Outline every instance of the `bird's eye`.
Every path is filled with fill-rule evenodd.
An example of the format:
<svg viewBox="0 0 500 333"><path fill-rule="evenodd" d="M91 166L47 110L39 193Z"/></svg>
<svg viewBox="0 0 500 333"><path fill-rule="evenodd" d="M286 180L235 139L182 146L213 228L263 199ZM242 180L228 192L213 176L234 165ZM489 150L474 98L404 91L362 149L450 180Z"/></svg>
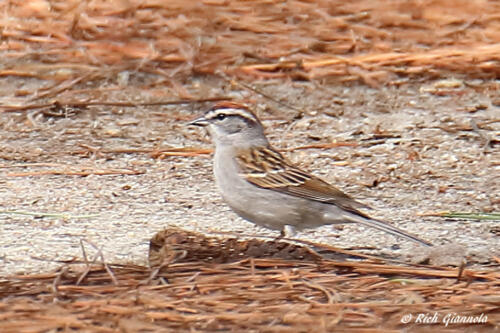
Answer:
<svg viewBox="0 0 500 333"><path fill-rule="evenodd" d="M217 120L221 121L225 119L226 117L226 115L224 114L218 114L216 117Z"/></svg>

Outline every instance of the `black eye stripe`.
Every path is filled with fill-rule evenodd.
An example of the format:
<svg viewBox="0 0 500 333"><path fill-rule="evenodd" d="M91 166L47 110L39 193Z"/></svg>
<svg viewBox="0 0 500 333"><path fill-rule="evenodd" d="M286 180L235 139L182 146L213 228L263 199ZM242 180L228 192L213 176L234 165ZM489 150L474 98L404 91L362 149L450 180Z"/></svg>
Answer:
<svg viewBox="0 0 500 333"><path fill-rule="evenodd" d="M223 120L230 117L238 117L246 120L247 118L242 116L238 114L234 114L228 113L218 112L218 113L211 115L208 117L206 118L218 120Z"/></svg>
<svg viewBox="0 0 500 333"><path fill-rule="evenodd" d="M246 112L243 110L233 109L229 108L227 109L209 110L204 118L211 119L215 121L222 121L228 118L239 118L251 126L256 124L260 124L259 120L250 112Z"/></svg>

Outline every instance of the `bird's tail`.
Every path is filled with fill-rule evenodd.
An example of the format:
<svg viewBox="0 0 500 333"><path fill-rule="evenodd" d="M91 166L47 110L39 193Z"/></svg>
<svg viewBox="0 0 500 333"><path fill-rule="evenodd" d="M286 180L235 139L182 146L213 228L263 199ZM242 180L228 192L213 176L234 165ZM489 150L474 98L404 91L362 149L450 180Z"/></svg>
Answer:
<svg viewBox="0 0 500 333"><path fill-rule="evenodd" d="M392 234L392 235L401 237L426 246L434 246L431 243L421 239L398 228L384 221L361 216L357 215L353 215L349 214L349 216L344 217L351 222L358 223L363 225L369 227Z"/></svg>

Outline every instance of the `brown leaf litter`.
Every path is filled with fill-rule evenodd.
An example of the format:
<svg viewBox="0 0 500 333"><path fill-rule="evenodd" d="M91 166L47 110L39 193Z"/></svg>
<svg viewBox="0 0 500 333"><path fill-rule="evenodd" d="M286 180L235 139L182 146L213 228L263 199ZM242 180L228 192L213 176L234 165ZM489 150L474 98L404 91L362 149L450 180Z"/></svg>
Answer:
<svg viewBox="0 0 500 333"><path fill-rule="evenodd" d="M289 78L302 80L327 79L340 82L360 81L372 86L384 83L401 84L401 78L420 76L437 77L450 73L460 73L478 77L496 77L500 71L500 41L498 17L500 5L492 1L423 1L383 2L364 0L351 3L340 1L222 1L94 1L37 1L0 3L3 62L0 77L36 78L48 83L35 91L19 89L11 100L12 104L2 106L10 110L39 100L57 98L63 104L75 103L75 88L79 83L119 77L125 86L130 73L144 73L160 76L157 85L170 86L181 98L196 99L182 84L183 79L197 75L227 75L232 78Z"/></svg>
<svg viewBox="0 0 500 333"><path fill-rule="evenodd" d="M191 332L196 331L321 332L339 331L350 332L386 332L393 330L421 331L430 327L418 322L416 318L419 314L440 318L436 326L443 328L448 317L448 326L452 331L473 332L489 332L499 328L500 274L497 268L483 270L404 264L396 265L376 259L362 259L330 252L331 256L344 256L342 260L323 258L329 252L324 249L321 256L310 248L277 241L267 241L208 238L202 235L177 229L166 229L151 240L150 257L152 268L138 266L72 262L51 273L11 276L0 281L0 332L45 332L54 330L93 332L138 332L161 331ZM478 320L476 324L458 322L457 316ZM408 314L415 316L408 324Z"/></svg>

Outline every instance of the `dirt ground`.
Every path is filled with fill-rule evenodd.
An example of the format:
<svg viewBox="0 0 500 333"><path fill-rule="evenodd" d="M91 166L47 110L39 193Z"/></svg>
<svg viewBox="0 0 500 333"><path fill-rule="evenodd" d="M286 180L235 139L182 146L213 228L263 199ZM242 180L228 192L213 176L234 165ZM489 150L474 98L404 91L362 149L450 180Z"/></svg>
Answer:
<svg viewBox="0 0 500 333"><path fill-rule="evenodd" d="M62 117L36 111L0 112L0 192L2 212L0 219L0 266L2 275L24 272L39 272L58 267L61 259L82 258L81 240L101 248L107 262L145 264L149 239L157 232L171 225L201 232L223 231L245 235L277 235L238 218L222 201L213 182L210 155L154 157L148 152L170 148L212 148L205 130L185 127L185 123L205 110L209 103L171 106L133 107L102 106L71 110ZM279 149L346 141L352 145L329 148L310 148L284 152L295 162L372 207L371 215L384 219L435 244L456 243L465 246L472 262L485 264L495 255L500 257L498 221L447 219L420 215L439 211L488 212L500 210L500 153L499 146L500 116L499 85L498 81L453 79L375 88L355 84L347 85L323 83L270 81L252 86L282 104L242 87L214 78L199 77L184 83L185 88L195 96L230 96L236 99L249 101L263 120L272 143ZM400 257L410 260L422 251L418 246L376 231L350 225L342 228L327 226L297 234L296 238L325 242L339 247L361 249L367 252ZM125 82L121 76L101 85L105 99L125 101L150 100L161 88L146 90L139 87L155 79L153 75L136 77L132 75ZM41 82L30 78L4 77L0 81L4 102L17 90L30 89ZM13 214L5 211L70 214L57 218ZM86 88L95 83L81 83L82 99ZM69 175L90 172L89 176ZM85 242L87 251L96 252Z"/></svg>
<svg viewBox="0 0 500 333"><path fill-rule="evenodd" d="M27 1L0 1L0 319L0 332L230 331L287 332L429 331L428 325L454 331L489 332L498 328L500 241L500 80L500 2L485 0L325 1L221 0L92 0L35 0ZM271 142L291 160L373 208L365 213L387 221L436 245L429 250L408 241L357 225L325 226L295 234L295 239L333 245L304 247L273 241L278 234L238 218L223 202L214 183L211 167L212 146L205 130L185 125L204 112L215 98L246 102L262 119ZM473 213L468 218L444 217L443 212ZM150 254L152 267L147 267L149 240L156 234ZM442 321L431 322L418 319L430 315ZM456 322L444 322L451 315Z"/></svg>

